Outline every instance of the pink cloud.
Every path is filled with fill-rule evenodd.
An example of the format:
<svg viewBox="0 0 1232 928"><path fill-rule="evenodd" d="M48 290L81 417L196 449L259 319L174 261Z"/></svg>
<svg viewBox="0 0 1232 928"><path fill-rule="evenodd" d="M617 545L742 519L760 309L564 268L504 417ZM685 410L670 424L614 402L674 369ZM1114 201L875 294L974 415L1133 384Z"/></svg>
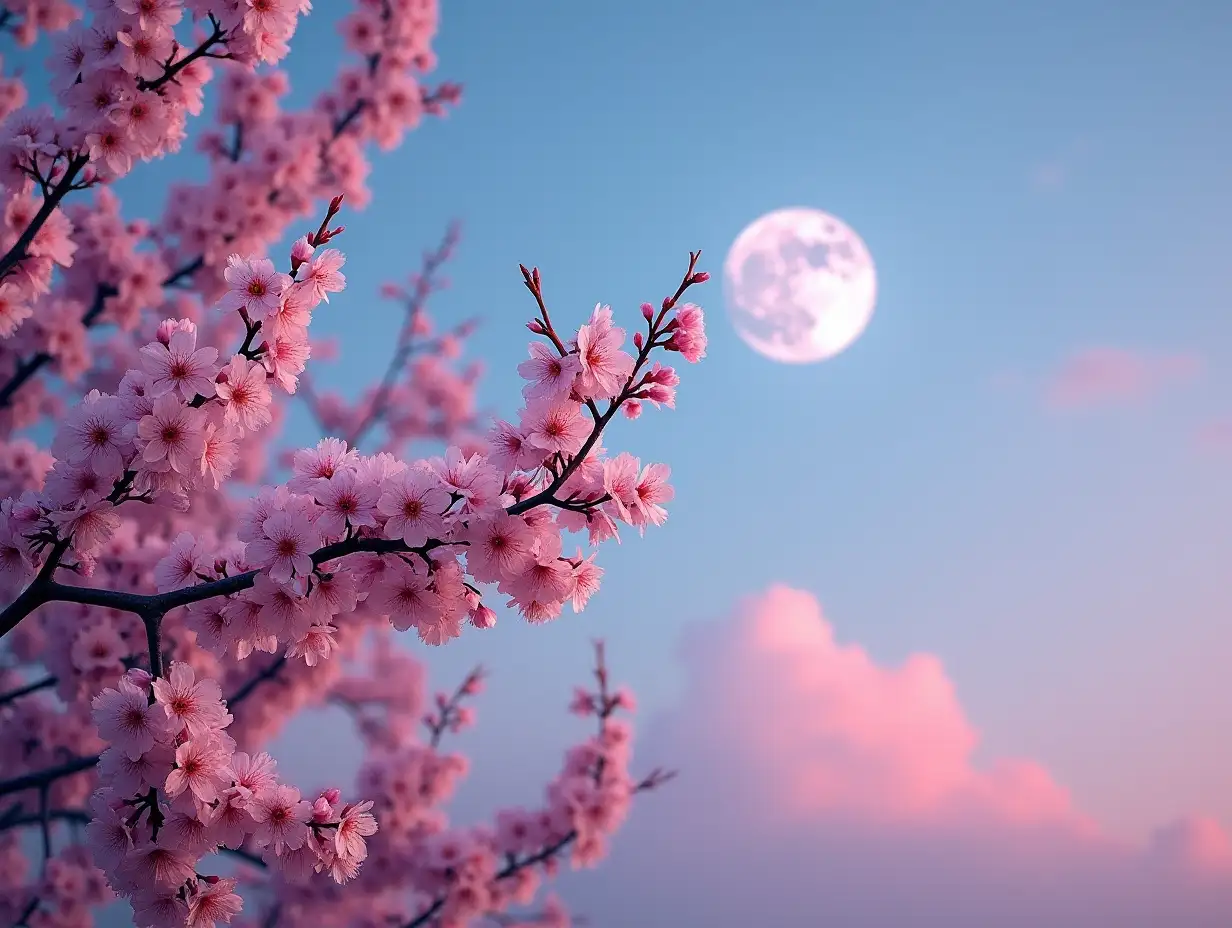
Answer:
<svg viewBox="0 0 1232 928"><path fill-rule="evenodd" d="M691 659L702 658L706 673L696 677L685 715L698 711L724 720L723 738L733 726L742 732L748 758L774 798L769 811L788 818L821 812L886 822L989 818L1018 822L1049 822L1083 829L1090 824L1073 810L1068 794L1037 764L1007 759L983 770L971 761L978 739L939 660L928 654L913 655L897 667L881 667L859 646L838 644L813 595L779 586L743 605L740 620L720 639L685 644ZM733 688L724 681L739 678L743 685Z"/></svg>
<svg viewBox="0 0 1232 928"><path fill-rule="evenodd" d="M1220 823L1208 817L1192 816L1156 830L1152 838L1149 851L1160 862L1192 872L1211 874L1232 874L1232 838Z"/></svg>
<svg viewBox="0 0 1232 928"><path fill-rule="evenodd" d="M1225 451L1232 448L1232 418L1224 418L1209 422L1198 431L1196 437L1199 447L1206 450L1219 451Z"/></svg>
<svg viewBox="0 0 1232 928"><path fill-rule="evenodd" d="M636 752L646 763L669 763L682 771L671 787L640 805L612 860L594 879L575 879L571 898L577 911L600 917L605 928L650 924L806 928L825 923L854 928L900 928L905 924L943 924L950 928L1079 928L1114 924L1121 928L1225 928L1232 923L1232 841L1217 821L1193 817L1161 828L1145 847L1111 839L1075 806L1066 790L1039 763L1009 758L977 763L978 736L938 658L920 653L890 666L877 661L858 645L839 643L812 594L779 586L743 602L728 620L695 628L681 648L689 679L678 704L656 721Z"/></svg>
<svg viewBox="0 0 1232 928"><path fill-rule="evenodd" d="M1170 387L1190 381L1202 371L1202 359L1189 355L1172 355L1152 356L1112 347L1094 347L1071 354L1054 373L1046 383L1046 398L1053 407L1066 409L1087 408L1141 400Z"/></svg>

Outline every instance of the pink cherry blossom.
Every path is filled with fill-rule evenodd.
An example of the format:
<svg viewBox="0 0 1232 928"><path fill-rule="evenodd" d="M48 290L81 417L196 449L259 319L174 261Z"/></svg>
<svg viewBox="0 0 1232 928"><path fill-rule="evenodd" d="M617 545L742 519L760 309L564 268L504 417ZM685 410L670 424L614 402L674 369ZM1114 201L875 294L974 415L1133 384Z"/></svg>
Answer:
<svg viewBox="0 0 1232 928"><path fill-rule="evenodd" d="M152 706L147 699L146 693L125 679L121 679L117 687L106 689L92 700L93 717L101 736L135 761L153 747L156 741L168 735L169 727L167 716L160 706Z"/></svg>
<svg viewBox="0 0 1232 928"><path fill-rule="evenodd" d="M258 430L269 424L272 417L269 409L272 398L266 382L267 374L262 366L237 355L222 369L221 378L216 385L217 395L224 405L224 415L227 422L250 432Z"/></svg>
<svg viewBox="0 0 1232 928"><path fill-rule="evenodd" d="M290 276L277 272L272 262L267 259L246 260L234 254L229 257L224 276L230 288L219 302L219 309L226 311L242 310L252 319L258 321L277 310L283 294L291 284Z"/></svg>
<svg viewBox="0 0 1232 928"><path fill-rule="evenodd" d="M184 662L173 662L168 677L155 679L152 684L156 704L161 707L174 727L187 729L191 737L200 738L214 730L224 727L229 721L229 717L221 701L221 691L217 682L210 679L196 680L193 668Z"/></svg>
<svg viewBox="0 0 1232 928"><path fill-rule="evenodd" d="M157 341L141 348L145 369L151 377L147 389L149 395L157 397L176 390L186 402L197 395L209 398L215 394L214 378L217 372L217 349L209 346L196 348L196 332L178 329L170 337L167 344Z"/></svg>
<svg viewBox="0 0 1232 928"><path fill-rule="evenodd" d="M444 514L450 503L450 496L435 473L425 467L413 467L405 470L387 481L377 503L377 509L385 517L385 535L391 538L401 538L408 547L418 547L444 528Z"/></svg>

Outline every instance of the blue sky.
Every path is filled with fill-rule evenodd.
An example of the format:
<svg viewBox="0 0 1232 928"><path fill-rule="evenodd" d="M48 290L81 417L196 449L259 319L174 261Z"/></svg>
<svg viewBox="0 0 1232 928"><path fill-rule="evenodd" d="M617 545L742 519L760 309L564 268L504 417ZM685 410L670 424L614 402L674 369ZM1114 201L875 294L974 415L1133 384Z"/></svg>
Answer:
<svg viewBox="0 0 1232 928"><path fill-rule="evenodd" d="M779 579L815 592L842 639L858 641L884 662L924 649L943 658L989 753L1037 757L1110 827L1133 833L1191 806L1232 819L1226 666L1232 651L1225 564L1232 539L1228 459L1197 449L1194 436L1207 421L1229 412L1232 133L1225 108L1232 83L1232 6L1194 2L1166 11L1150 2L693 3L660 1L613 4L444 4L438 76L465 83L463 105L375 162L372 206L346 218L349 292L319 314L313 328L340 336L345 359L318 376L355 391L385 354L398 321L375 295L382 280L403 276L454 217L466 223L450 290L434 303L438 319L483 318L471 348L487 365L480 398L506 414L514 411L530 307L516 265L538 264L556 317L576 325L598 300L636 320L638 305L672 290L692 248L715 273L735 235L758 215L783 206L821 207L850 223L868 243L880 272L878 313L862 339L839 359L810 367L779 367L744 348L725 321L717 282L699 293L711 314L711 357L684 373L678 408L620 426L607 443L672 465L678 495L666 528L604 550L605 587L583 616L532 629L503 613L500 627L425 656L444 684L480 660L496 672L475 733L463 742L478 763L465 808L520 798L557 765L556 751L576 729L561 711L571 685L588 671L588 639L606 637L617 672L641 694L644 714L669 705L681 681L672 651L682 627L723 615L735 599ZM1201 379L1135 407L1064 416L1044 407L1042 381L1067 353L1096 345L1205 358ZM334 3L322 1L302 26L288 64L296 96L306 100L332 71ZM130 216L160 211L155 183L184 173L183 157L144 170L120 188ZM287 753L312 762L302 726L283 743ZM289 435L310 435L300 416Z"/></svg>

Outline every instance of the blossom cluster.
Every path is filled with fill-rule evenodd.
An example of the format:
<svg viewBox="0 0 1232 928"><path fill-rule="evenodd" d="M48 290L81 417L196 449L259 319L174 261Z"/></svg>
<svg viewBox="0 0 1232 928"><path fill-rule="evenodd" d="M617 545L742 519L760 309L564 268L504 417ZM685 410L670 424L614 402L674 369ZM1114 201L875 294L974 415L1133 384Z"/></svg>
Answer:
<svg viewBox="0 0 1232 928"><path fill-rule="evenodd" d="M56 459L39 493L29 491L0 505L0 589L16 591L33 576L35 562L72 556L76 569L86 577L93 573L97 553L121 524L117 509L127 502L161 503L185 510L193 490L207 482L217 488L230 476L241 437L270 423L271 385L292 393L309 353L307 330L313 308L344 287L341 252L315 247L331 237L324 224L320 233L297 240L292 250L292 275L277 273L269 259L244 260L235 255L227 272L232 287L220 306L238 311L248 333L243 346L222 365L216 349L197 345L197 326L189 319L167 319L140 352L142 366L126 372L115 395L93 390L66 417L51 446ZM340 207L335 199L326 222Z"/></svg>
<svg viewBox="0 0 1232 928"><path fill-rule="evenodd" d="M331 223L341 204L366 201L367 144L390 149L423 119L458 101L456 85L424 86L438 15L435 0L355 0L340 29L352 58L313 105L288 112L286 73L254 65L280 59L307 3L300 0L91 0L87 23L64 0L5 0L0 25L24 43L41 31L63 33L48 64L56 107L28 109L22 81L0 76L0 744L0 925L89 928L92 909L117 892L133 905L137 925L420 925L500 924L565 928L569 917L554 899L519 915L561 863L593 865L636 794L664 779L629 777L629 729L614 717L632 700L610 692L600 651L596 689L572 708L598 717L598 732L572 750L538 806L501 812L490 826L452 827L441 809L467 765L441 742L472 723L478 673L424 707L421 667L390 640L396 630L436 645L496 621L497 597L535 624L584 607L601 582L596 548L622 529L661 525L673 494L667 467L603 448L611 421L674 405L679 379L665 352L696 363L707 350L703 313L682 296L707 277L692 260L675 293L643 310L632 337L603 304L570 333L557 332L536 270L522 270L536 307L520 409L488 430L473 407L478 366L454 366L472 322L436 330L425 307L458 240L453 229L406 286L386 288L405 315L386 373L352 401L317 387L305 366L330 352L309 334L313 316L345 283ZM263 745L303 708L330 704L347 710L365 743L355 805L330 788L305 798L277 777ZM215 127L197 136L209 163L203 182L173 186L161 220L128 219L109 183L180 147L216 73ZM304 402L326 438L275 457L272 443L290 398ZM285 266L259 256L330 196L325 222L295 242ZM42 867L30 868L15 837L26 828L41 835ZM241 864L235 872L203 866L214 852ZM444 446L436 457L407 453L425 439Z"/></svg>
<svg viewBox="0 0 1232 928"><path fill-rule="evenodd" d="M176 662L165 678L153 678L140 668L129 671L114 689L108 688L93 700L93 716L100 733L110 744L99 760L100 779L105 785L91 799L93 818L87 829L89 844L111 887L131 899L137 923L145 926L204 925L230 920L243 906L233 880L201 876L196 869L200 860L220 847L239 849L246 842L266 850L265 859L297 878L326 871L340 884L354 877L367 854L365 839L378 831L369 802L342 805L338 789L325 790L312 802L301 799L298 789L278 782L275 762L265 753L249 756L224 731L231 721L216 681L197 680L190 666Z"/></svg>
<svg viewBox="0 0 1232 928"><path fill-rule="evenodd" d="M71 267L76 249L68 216L56 207L67 194L129 174L137 160L149 160L178 149L186 134L186 119L203 110L203 88L212 76L211 59L224 59L241 68L278 60L285 54L299 14L311 5L305 0L258 4L192 0L106 0L96 3L89 26L73 26L61 39L49 65L60 112L45 106L11 113L0 129L0 185L8 196L0 238L0 305L0 335L10 336L32 312L32 301L50 294L53 269ZM175 31L187 14L202 27L193 42L184 44Z"/></svg>
<svg viewBox="0 0 1232 928"><path fill-rule="evenodd" d="M52 33L63 30L80 17L80 10L69 0L5 0L0 16L0 30L12 33L21 46L33 45L41 31Z"/></svg>
<svg viewBox="0 0 1232 928"><path fill-rule="evenodd" d="M616 714L635 708L627 691L610 692L602 648L596 663L596 689L584 692L597 725L595 733L568 751L558 776L547 786L541 805L500 810L489 825L451 827L437 808L451 797L467 766L463 757L440 751L441 738L474 722L465 701L482 691L482 675L472 673L453 694L439 693L421 720L429 736L424 743L411 739L409 725L422 710L418 700L405 701L407 690L396 683L400 672L415 671L404 654L378 650L376 673L345 679L334 689L334 699L358 717L368 751L358 779L358 789L373 800L372 811L382 826L368 844L368 858L353 887L362 893L341 891L326 881L283 883L278 896L280 926L343 926L383 917L399 925L459 925L532 903L544 876L551 876L565 855L574 866L591 866L602 856L607 839L621 823L635 794L660 786L671 775L657 771L638 781L629 775L630 729ZM551 900L541 914L504 924L568 926L567 915Z"/></svg>
<svg viewBox="0 0 1232 928"><path fill-rule="evenodd" d="M599 305L568 341L561 339L546 308L537 270L523 273L541 311L528 327L538 336L521 371L526 383L517 422L499 421L482 452L449 448L443 457L404 463L386 452L363 456L336 438L295 453L290 480L259 492L239 513L233 542L220 544L215 533L181 532L151 566L155 594L94 586L90 580L116 576L100 566L132 507L187 511L197 491L217 490L229 475L238 437L269 424L273 388L293 393L306 360L312 311L343 287L341 253L325 247L341 230L328 228L341 203L337 197L318 230L294 242L287 274L265 259L230 258L220 309L242 322L243 343L224 365L212 347L199 347L191 320L165 319L113 395L94 390L66 416L51 446L55 457L42 489L0 502L0 564L15 601L0 614L7 629L47 601L113 609L135 616L123 635L113 620L76 636L70 656L80 688L122 670L144 633L149 670L132 667L93 701L95 724L106 748L98 759L99 790L92 803L94 838L110 886L133 901L140 925L200 924L232 914L240 904L233 881L197 875L195 860L219 847L269 846L284 868L328 870L340 883L356 876L366 845L327 848L320 832L350 822L335 793L321 794L309 816L292 787L257 788L245 780L250 757L223 731L233 719L221 702L221 683L179 660L163 675L163 619L184 606L183 630L220 665L266 652L310 668L329 661L356 617L377 618L437 645L459 635L464 621L483 629L496 621L480 587L495 587L531 623L551 620L569 603L579 612L600 584L595 552L564 555L564 535L581 531L592 546L615 536L621 523L643 529L663 522L671 495L666 466L641 464L631 454L605 455L600 436L618 411L646 403L674 406L678 375L649 357L657 349L700 360L706 346L702 313L679 297L706 278L693 259L675 294L642 310L646 331L634 334L631 353L609 307ZM386 791L371 790L398 833L417 835L415 881L447 924L458 924L525 899L524 877L507 882L500 860L572 846L575 865L595 861L628 804L627 731L606 718L597 740L572 752L539 817L516 826L517 847L471 834L428 842ZM384 753L386 763L446 777L438 787L420 784L424 799L447 792L449 763L424 765L421 749L397 746ZM267 831L268 803L285 800L278 817L318 836L309 841ZM436 731L463 726L466 714L442 701ZM240 824L219 838L223 812ZM76 575L68 585L55 580L58 570ZM99 830L110 827L111 858Z"/></svg>
<svg viewBox="0 0 1232 928"><path fill-rule="evenodd" d="M60 109L10 109L25 101L21 82L0 83L0 171L7 189L0 194L0 320L0 390L0 433L31 424L53 399L38 375L49 370L75 382L91 365L90 329L110 322L130 333L145 312L185 315L184 296L192 293L213 304L224 291L228 255L262 253L320 198L341 191L357 204L366 199L367 142L393 147L426 116L441 114L460 97L458 85L421 86L422 75L436 65L430 45L438 24L436 2L356 0L356 9L341 22L346 44L363 62L342 66L336 84L303 111L284 112L278 102L290 87L284 72L253 69L256 61L280 58L305 2L250 3L165 0L102 0L87 25L73 27L61 39L47 67L55 79ZM145 160L179 148L189 116L200 112L205 86L216 70L222 75L216 128L200 135L198 144L210 158L210 174L202 183L173 185L163 218L156 223L124 222L104 185ZM164 43L190 19L202 26L192 42L174 45L157 76L129 70L134 49ZM93 188L93 203L73 200L74 191ZM67 26L43 15L44 29Z"/></svg>

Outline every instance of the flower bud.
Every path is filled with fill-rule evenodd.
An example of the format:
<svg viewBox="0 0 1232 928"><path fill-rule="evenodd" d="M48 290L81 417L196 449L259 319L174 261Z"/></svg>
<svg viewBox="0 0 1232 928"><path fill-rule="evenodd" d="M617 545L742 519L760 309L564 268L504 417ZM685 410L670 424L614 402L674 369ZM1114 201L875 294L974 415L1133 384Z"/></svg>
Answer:
<svg viewBox="0 0 1232 928"><path fill-rule="evenodd" d="M495 626L496 622L496 615L494 611L484 605L480 605L471 615L471 622L476 628L485 629L489 629Z"/></svg>

